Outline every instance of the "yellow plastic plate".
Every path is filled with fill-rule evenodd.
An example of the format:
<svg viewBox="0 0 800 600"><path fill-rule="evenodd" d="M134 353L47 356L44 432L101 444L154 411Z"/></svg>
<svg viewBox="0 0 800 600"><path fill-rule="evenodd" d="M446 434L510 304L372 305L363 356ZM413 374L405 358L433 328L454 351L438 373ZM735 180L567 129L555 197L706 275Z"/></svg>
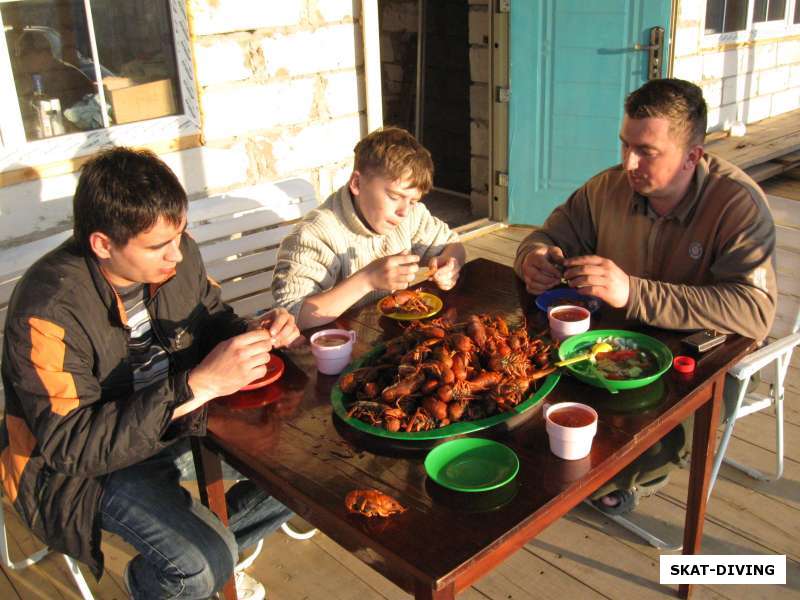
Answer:
<svg viewBox="0 0 800 600"><path fill-rule="evenodd" d="M430 310L424 313L408 312L396 312L386 313L381 310L380 301L377 304L379 312L384 316L393 319L403 321L408 321L428 318L433 316L440 312L443 307L443 301L437 296L428 292L419 292L425 303L429 306Z"/></svg>

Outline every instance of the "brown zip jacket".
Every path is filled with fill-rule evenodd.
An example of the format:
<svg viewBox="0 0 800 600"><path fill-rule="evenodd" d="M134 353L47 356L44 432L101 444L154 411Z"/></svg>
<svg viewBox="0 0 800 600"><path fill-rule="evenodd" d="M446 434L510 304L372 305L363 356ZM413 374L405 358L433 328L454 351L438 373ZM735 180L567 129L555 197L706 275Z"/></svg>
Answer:
<svg viewBox="0 0 800 600"><path fill-rule="evenodd" d="M548 217L542 228L527 236L518 249L514 269L521 278L523 259L535 245L558 245L567 257L595 254L610 259L630 276L630 295L625 311L626 318L667 329L686 330L708 328L761 340L767 336L775 315L777 292L774 264L775 246L775 227L763 192L755 182L737 167L720 158L707 154L698 163L693 180L685 196L670 214L660 217L649 206L647 200L631 189L620 164L593 177Z"/></svg>
<svg viewBox="0 0 800 600"><path fill-rule="evenodd" d="M0 428L0 475L3 491L30 529L53 549L85 562L98 579L103 569L99 504L106 474L146 459L182 437L205 434L206 418L205 407L171 422L173 408L193 398L187 383L188 373L217 342L245 330L245 324L220 299L219 288L207 278L198 247L188 236L183 236L180 248L184 258L173 277L159 286L151 286L147 306L155 336L168 352L170 368L167 378L135 392L128 356L129 331L121 301L93 258L86 257L72 238L35 263L17 284L9 304L3 347L2 377L6 404L5 420Z"/></svg>

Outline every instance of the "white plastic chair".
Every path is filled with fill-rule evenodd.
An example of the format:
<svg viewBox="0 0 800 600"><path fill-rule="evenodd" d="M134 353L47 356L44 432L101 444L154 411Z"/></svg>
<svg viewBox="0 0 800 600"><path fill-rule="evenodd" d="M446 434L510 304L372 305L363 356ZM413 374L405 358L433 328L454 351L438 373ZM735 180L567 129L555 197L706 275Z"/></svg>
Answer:
<svg viewBox="0 0 800 600"><path fill-rule="evenodd" d="M773 481L782 477L784 464L784 439L783 406L785 391L785 380L794 348L800 344L800 307L791 333L769 344L747 356L728 371L729 375L739 381L738 393L734 409L725 422L723 435L716 451L709 484L708 499L710 497L723 461L753 478L762 481ZM776 467L774 475L767 475L756 469L725 457L727 449L736 421L751 414L768 408L775 405L776 427ZM623 516L606 514L601 512L619 525L643 539L650 545L663 551L680 551L682 546L668 543ZM769 384L768 393L748 392L749 383L756 373L760 374L763 382ZM586 503L599 511L590 501Z"/></svg>
<svg viewBox="0 0 800 600"><path fill-rule="evenodd" d="M38 562L50 553L50 549L46 547L34 553L21 561L15 562L11 561L8 547L5 522L4 517L4 509L2 498L0 498L0 558L4 566L10 569L17 570L22 570ZM62 554L74 581L80 591L81 596L85 600L95 600L86 581L83 576L76 561L70 557Z"/></svg>
<svg viewBox="0 0 800 600"><path fill-rule="evenodd" d="M709 498L723 461L754 478L763 481L771 481L779 479L783 475L784 459L784 443L783 404L785 392L785 380L793 351L800 342L800 319L794 325L792 333L769 344L746 357L729 370L729 375L739 380L739 391L735 408L726 423L724 432L716 453L709 488ZM756 469L725 457L725 453L735 425L736 420L765 409L775 405L776 427L776 467L774 475L767 475ZM747 393L748 385L753 375L758 372L762 375L762 381L769 384L769 389L767 394L756 391Z"/></svg>

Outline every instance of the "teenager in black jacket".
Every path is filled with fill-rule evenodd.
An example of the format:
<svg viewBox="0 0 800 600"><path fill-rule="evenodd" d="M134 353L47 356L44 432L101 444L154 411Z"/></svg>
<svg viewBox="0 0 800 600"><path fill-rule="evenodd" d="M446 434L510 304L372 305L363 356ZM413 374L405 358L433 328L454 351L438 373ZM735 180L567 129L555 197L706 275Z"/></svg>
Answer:
<svg viewBox="0 0 800 600"><path fill-rule="evenodd" d="M205 434L208 400L234 392L265 373L270 349L291 343L300 335L292 317L282 309L271 311L269 331L238 317L221 300L219 286L207 277L197 245L185 232L188 200L174 173L152 153L118 148L99 155L84 166L74 198L74 236L34 264L17 285L9 305L3 348L2 377L6 398L6 416L0 432L0 473L6 495L34 533L52 548L85 562L98 578L102 572L101 529L119 534L140 552L127 567L125 579L134 598L207 598L230 577L240 551L286 520L291 512L249 481L241 481L230 490L231 531L179 486L181 470L190 463L187 436Z"/></svg>

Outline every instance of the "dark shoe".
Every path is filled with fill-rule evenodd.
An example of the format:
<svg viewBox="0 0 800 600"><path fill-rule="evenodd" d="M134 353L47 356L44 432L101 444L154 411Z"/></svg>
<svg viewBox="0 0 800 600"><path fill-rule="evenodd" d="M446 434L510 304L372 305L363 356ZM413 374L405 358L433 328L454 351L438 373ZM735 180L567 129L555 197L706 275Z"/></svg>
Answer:
<svg viewBox="0 0 800 600"><path fill-rule="evenodd" d="M650 497L668 484L668 474L661 477L635 486L630 489L622 490L615 490L607 495L617 499L618 503L613 506L609 506L604 503L601 498L592 501L592 504L600 511L611 516L623 515L632 511L638 506L640 499Z"/></svg>
<svg viewBox="0 0 800 600"><path fill-rule="evenodd" d="M632 491L639 498L646 498L651 496L667 485L669 477L667 474L661 477L635 486Z"/></svg>
<svg viewBox="0 0 800 600"><path fill-rule="evenodd" d="M613 497L618 500L617 504L613 506L606 505L601 498L592 501L593 506L605 514L612 516L622 515L632 511L636 506L638 502L635 493L631 490L617 490L610 492L607 496Z"/></svg>

